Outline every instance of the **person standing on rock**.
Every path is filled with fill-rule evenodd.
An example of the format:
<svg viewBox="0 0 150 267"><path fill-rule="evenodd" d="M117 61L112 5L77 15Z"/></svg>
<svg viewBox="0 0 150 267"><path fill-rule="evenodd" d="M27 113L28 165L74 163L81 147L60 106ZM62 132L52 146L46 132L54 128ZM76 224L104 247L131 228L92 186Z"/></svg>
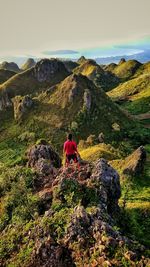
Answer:
<svg viewBox="0 0 150 267"><path fill-rule="evenodd" d="M76 163L78 164L78 168L79 166L78 157L77 157L79 154L77 149L77 145L75 141L72 140L72 135L70 132L67 137L67 141L65 141L63 148L65 155L66 159L65 162L65 166L67 166L70 164L71 160L73 160L75 164Z"/></svg>

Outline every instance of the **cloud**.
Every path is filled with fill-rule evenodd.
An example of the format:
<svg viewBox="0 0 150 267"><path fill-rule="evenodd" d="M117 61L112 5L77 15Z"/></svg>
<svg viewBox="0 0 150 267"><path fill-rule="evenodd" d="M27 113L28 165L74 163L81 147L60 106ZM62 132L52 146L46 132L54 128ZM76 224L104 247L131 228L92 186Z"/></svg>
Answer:
<svg viewBox="0 0 150 267"><path fill-rule="evenodd" d="M70 50L56 50L52 51L44 51L43 54L46 55L67 55L70 54L68 55L74 54L78 54L79 52L78 51Z"/></svg>

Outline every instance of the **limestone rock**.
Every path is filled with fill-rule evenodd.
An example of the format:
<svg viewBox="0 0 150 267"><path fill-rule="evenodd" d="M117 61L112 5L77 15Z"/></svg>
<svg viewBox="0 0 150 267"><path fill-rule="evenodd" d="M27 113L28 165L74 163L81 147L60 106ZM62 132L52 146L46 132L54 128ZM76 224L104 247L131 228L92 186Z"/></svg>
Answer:
<svg viewBox="0 0 150 267"><path fill-rule="evenodd" d="M104 134L102 132L98 135L98 139L99 143L103 143L104 141Z"/></svg>
<svg viewBox="0 0 150 267"><path fill-rule="evenodd" d="M118 209L118 199L120 198L121 194L120 180L117 171L110 166L105 159L99 159L96 163L92 174L92 178L93 180L97 180L99 183L99 194L101 198L101 201L106 205L108 210L110 213L113 212Z"/></svg>
<svg viewBox="0 0 150 267"><path fill-rule="evenodd" d="M15 120L20 121L18 120L22 119L24 114L31 108L33 104L33 100L28 96L15 96L17 97L13 98L14 114L14 116Z"/></svg>
<svg viewBox="0 0 150 267"><path fill-rule="evenodd" d="M65 267L75 267L75 265L70 255L70 253L68 249L52 240L50 236L42 242L38 240L36 241L35 248L32 254L31 259L29 264L27 264L27 267Z"/></svg>
<svg viewBox="0 0 150 267"><path fill-rule="evenodd" d="M65 67L63 63L60 61L56 59L50 59L52 60L47 59L43 59L36 63L36 64L34 68L34 75L36 79L40 82L44 82L49 81L53 78L54 79L57 74L67 76L68 74L68 72Z"/></svg>
<svg viewBox="0 0 150 267"><path fill-rule="evenodd" d="M12 106L13 105L12 102L7 93L3 93L5 94L1 95L0 100L0 111L4 110L8 107Z"/></svg>
<svg viewBox="0 0 150 267"><path fill-rule="evenodd" d="M91 94L89 89L86 89L84 93L84 106L88 112L89 110L90 112L91 104Z"/></svg>
<svg viewBox="0 0 150 267"><path fill-rule="evenodd" d="M28 166L33 168L37 170L38 172L46 175L54 173L53 172L53 166L56 167L60 167L61 165L61 160L59 156L49 144L45 145L41 144L37 145L35 145L29 149L28 154L27 152L28 162Z"/></svg>
<svg viewBox="0 0 150 267"><path fill-rule="evenodd" d="M141 146L136 150L124 160L123 172L124 174L133 175L137 175L141 173L142 173L144 166L144 165L146 158L146 152L143 146Z"/></svg>
<svg viewBox="0 0 150 267"><path fill-rule="evenodd" d="M125 58L121 58L118 64L121 65L121 64L126 62Z"/></svg>

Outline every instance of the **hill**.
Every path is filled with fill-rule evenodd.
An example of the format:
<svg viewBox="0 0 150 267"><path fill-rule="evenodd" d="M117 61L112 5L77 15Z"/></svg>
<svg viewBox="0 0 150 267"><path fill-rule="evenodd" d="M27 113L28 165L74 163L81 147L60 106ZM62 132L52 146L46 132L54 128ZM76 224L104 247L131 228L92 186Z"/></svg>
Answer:
<svg viewBox="0 0 150 267"><path fill-rule="evenodd" d="M27 59L27 61L21 66L21 70L26 70L30 68L35 66L36 63L33 58L31 58Z"/></svg>
<svg viewBox="0 0 150 267"><path fill-rule="evenodd" d="M0 69L3 69L11 71L18 73L20 72L20 70L17 64L13 62L9 62L5 61L1 63L0 64Z"/></svg>
<svg viewBox="0 0 150 267"><path fill-rule="evenodd" d="M135 60L130 60L126 61L121 59L119 63L117 64L119 65L115 65L113 64L112 66L112 64L105 67L105 70L109 70L110 71L118 77L121 81L125 81L133 77L133 76L136 72L142 65L141 63Z"/></svg>
<svg viewBox="0 0 150 267"><path fill-rule="evenodd" d="M144 112L146 116L147 112L148 113L150 114L150 108L149 104L150 98L150 74L143 74L135 78L120 85L114 89L107 93L114 101L116 101L121 104L123 108L127 109L130 113L135 114L143 114L143 122L144 122L144 118L148 120L146 120L148 125L149 125L149 117L147 116L144 117Z"/></svg>
<svg viewBox="0 0 150 267"><path fill-rule="evenodd" d="M101 88L106 91L111 89L118 85L119 84L119 80L115 75L110 72L106 71L93 60L82 58L77 61L81 63L80 64L77 68L75 68L73 72L77 74L79 74L79 73L86 76L95 83L95 85Z"/></svg>
<svg viewBox="0 0 150 267"><path fill-rule="evenodd" d="M61 61L55 59L47 60L49 59L44 59L36 63L35 67L32 67L32 68L21 73L17 74L11 78L1 85L0 86L0 109L2 109L6 107L12 105L11 100L14 96L19 95L24 95L31 94L32 96L45 89L59 82L65 78L69 73L66 69L64 65Z"/></svg>
<svg viewBox="0 0 150 267"><path fill-rule="evenodd" d="M15 72L8 70L4 69L0 69L0 84L2 84L3 83L16 74Z"/></svg>
<svg viewBox="0 0 150 267"><path fill-rule="evenodd" d="M144 94L145 91L149 91L150 83L150 74L143 74L136 78L130 80L124 83L119 85L119 86L108 92L108 94L112 99L117 100L126 100L130 99L130 100L138 98L139 93Z"/></svg>

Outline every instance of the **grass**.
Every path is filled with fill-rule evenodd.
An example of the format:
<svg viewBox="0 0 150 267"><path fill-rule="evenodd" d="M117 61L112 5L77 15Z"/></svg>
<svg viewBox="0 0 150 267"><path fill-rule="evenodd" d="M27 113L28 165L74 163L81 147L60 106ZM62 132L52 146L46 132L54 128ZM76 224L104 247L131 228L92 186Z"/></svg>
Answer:
<svg viewBox="0 0 150 267"><path fill-rule="evenodd" d="M108 160L112 160L113 159L118 158L119 154L119 150L118 152L116 148L115 150L111 145L107 145L103 143L103 144L94 145L84 149L79 149L79 153L80 153L82 159L92 162L98 160L100 158L104 158Z"/></svg>
<svg viewBox="0 0 150 267"><path fill-rule="evenodd" d="M112 69L112 73L113 73L119 78L123 81L125 81L131 78L132 78L132 77L141 65L141 63L135 60L129 60L121 64L119 64L115 67Z"/></svg>
<svg viewBox="0 0 150 267"><path fill-rule="evenodd" d="M124 99L125 100L129 99L131 100L135 100L142 97L146 97L149 96L150 80L150 75L148 74L144 74L136 78L135 78L119 85L119 86L109 92L108 91L108 96L109 96L114 100Z"/></svg>

